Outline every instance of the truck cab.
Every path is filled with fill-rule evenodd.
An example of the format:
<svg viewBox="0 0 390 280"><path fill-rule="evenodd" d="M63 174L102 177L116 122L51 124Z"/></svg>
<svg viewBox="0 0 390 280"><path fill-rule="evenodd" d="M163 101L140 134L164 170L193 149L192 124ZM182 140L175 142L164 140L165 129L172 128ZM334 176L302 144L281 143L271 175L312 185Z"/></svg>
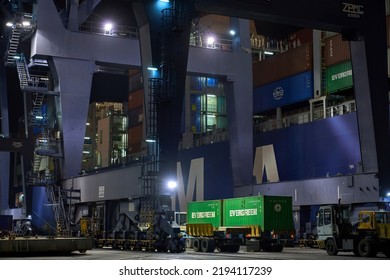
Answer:
<svg viewBox="0 0 390 280"><path fill-rule="evenodd" d="M375 257L378 252L382 252L385 256L390 257L390 212L366 210L360 211L358 217L358 222L354 225L351 221L351 207L342 205L326 205L319 208L317 219L317 227L319 247L325 249L329 255L337 255L339 251L348 252L353 252L356 256L367 257Z"/></svg>
<svg viewBox="0 0 390 280"><path fill-rule="evenodd" d="M317 217L317 228L318 240L325 240L330 237L337 236L344 238L348 237L351 233L352 229L351 218L351 211L350 207L346 206L336 205L328 205L324 206L320 206Z"/></svg>

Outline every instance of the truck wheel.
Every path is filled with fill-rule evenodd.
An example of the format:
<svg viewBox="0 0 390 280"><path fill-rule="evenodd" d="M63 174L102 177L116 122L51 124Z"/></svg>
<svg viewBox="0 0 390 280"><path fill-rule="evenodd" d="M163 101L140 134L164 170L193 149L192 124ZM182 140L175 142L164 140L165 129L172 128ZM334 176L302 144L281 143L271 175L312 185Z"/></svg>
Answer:
<svg viewBox="0 0 390 280"><path fill-rule="evenodd" d="M277 244L271 247L273 252L282 252L284 247L282 244Z"/></svg>
<svg viewBox="0 0 390 280"><path fill-rule="evenodd" d="M193 248L195 252L199 252L201 251L200 240L201 239L195 238L193 242Z"/></svg>
<svg viewBox="0 0 390 280"><path fill-rule="evenodd" d="M186 238L185 243L186 248L192 248L193 246L193 242L192 238Z"/></svg>
<svg viewBox="0 0 390 280"><path fill-rule="evenodd" d="M217 250L220 252L227 252L228 250L226 246L224 245L219 245L221 246L217 247Z"/></svg>
<svg viewBox="0 0 390 280"><path fill-rule="evenodd" d="M358 247L359 253L361 257L375 257L377 253L377 251L372 241L368 239L362 239L359 244Z"/></svg>
<svg viewBox="0 0 390 280"><path fill-rule="evenodd" d="M240 247L240 245L231 245L229 248L229 252L236 253L239 251Z"/></svg>
<svg viewBox="0 0 390 280"><path fill-rule="evenodd" d="M214 241L212 239L208 239L206 238L201 240L201 251L206 253L207 252L213 252L215 249Z"/></svg>
<svg viewBox="0 0 390 280"><path fill-rule="evenodd" d="M354 255L358 257L360 257L359 249L354 247L353 250Z"/></svg>
<svg viewBox="0 0 390 280"><path fill-rule="evenodd" d="M326 243L325 247L328 254L329 255L337 255L338 253L338 251L334 240L332 239L328 239L326 242Z"/></svg>

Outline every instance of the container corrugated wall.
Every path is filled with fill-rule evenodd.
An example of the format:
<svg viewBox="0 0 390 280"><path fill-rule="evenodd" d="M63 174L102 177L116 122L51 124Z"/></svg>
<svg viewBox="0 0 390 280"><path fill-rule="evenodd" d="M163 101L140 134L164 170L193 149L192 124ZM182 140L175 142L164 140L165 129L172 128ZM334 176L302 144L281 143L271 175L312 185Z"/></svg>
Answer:
<svg viewBox="0 0 390 280"><path fill-rule="evenodd" d="M223 226L245 226L256 225L264 228L264 196L254 196L252 197L242 197L238 198L226 199L223 202Z"/></svg>
<svg viewBox="0 0 390 280"><path fill-rule="evenodd" d="M336 64L331 66L326 69L327 89L327 93L332 93L347 89L352 87L353 86L353 82L352 67L351 61L347 61L342 63Z"/></svg>
<svg viewBox="0 0 390 280"><path fill-rule="evenodd" d="M328 66L340 63L344 61L352 59L351 58L350 53L349 42L342 39L342 35L341 34L337 34L337 35L329 37L325 39L325 50L324 57L326 66Z"/></svg>
<svg viewBox="0 0 390 280"><path fill-rule="evenodd" d="M144 102L144 97L143 90L141 89L130 93L128 96L128 110L132 110L136 108L142 107Z"/></svg>
<svg viewBox="0 0 390 280"><path fill-rule="evenodd" d="M131 128L129 128L128 133L128 141L129 145L133 145L136 144L141 143L142 140L143 142L143 125L139 125Z"/></svg>
<svg viewBox="0 0 390 280"><path fill-rule="evenodd" d="M222 200L209 200L207 201L197 201L188 203L187 216L187 222L190 224L198 224L211 223L215 227L220 227L222 222Z"/></svg>
<svg viewBox="0 0 390 280"><path fill-rule="evenodd" d="M128 124L129 128L136 126L138 126L142 124L144 118L143 107L139 107L128 111Z"/></svg>
<svg viewBox="0 0 390 280"><path fill-rule="evenodd" d="M253 113L259 113L274 109L276 108L303 101L313 98L314 91L313 90L313 77L312 72L308 71L308 72L301 73L254 89L253 100Z"/></svg>
<svg viewBox="0 0 390 280"><path fill-rule="evenodd" d="M288 37L288 41L294 43L295 41L295 44L299 45L310 43L314 42L313 41L313 30L311 29L305 28L289 35Z"/></svg>
<svg viewBox="0 0 390 280"><path fill-rule="evenodd" d="M225 199L223 202L223 226L244 226L255 225L260 226L263 231L269 231L273 230L278 231L282 230L287 231L294 230L292 210L292 198L285 196L251 196L249 197L245 197L229 199Z"/></svg>
<svg viewBox="0 0 390 280"><path fill-rule="evenodd" d="M264 230L268 231L272 230L277 231L290 231L294 230L293 218L292 207L292 198L285 196L264 196Z"/></svg>
<svg viewBox="0 0 390 280"><path fill-rule="evenodd" d="M254 88L256 88L269 83L291 76L304 72L311 70L313 66L312 51L312 44L310 43L308 44L304 44L296 48L274 56L259 62L253 63L253 84Z"/></svg>

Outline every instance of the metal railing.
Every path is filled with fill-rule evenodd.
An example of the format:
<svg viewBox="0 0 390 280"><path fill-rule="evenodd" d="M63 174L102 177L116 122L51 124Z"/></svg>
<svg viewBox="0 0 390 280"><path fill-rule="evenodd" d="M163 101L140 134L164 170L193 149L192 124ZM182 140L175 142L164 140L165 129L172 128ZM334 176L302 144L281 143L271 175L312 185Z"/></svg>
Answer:
<svg viewBox="0 0 390 280"><path fill-rule="evenodd" d="M71 21L68 19L64 19L64 25L69 27L72 31L76 32L80 32L100 35L109 36L128 38L139 38L139 32L137 27L126 26L122 25L115 25L117 24L112 25L112 28L108 29L105 26L105 24L100 22L86 21L79 25L77 21Z"/></svg>
<svg viewBox="0 0 390 280"><path fill-rule="evenodd" d="M238 45L234 41L229 39L219 38L213 36L213 38L211 41L211 36L202 36L198 38L192 34L191 33L189 45L193 47L199 47L203 48L220 50L229 51L234 51L238 49Z"/></svg>
<svg viewBox="0 0 390 280"><path fill-rule="evenodd" d="M305 112L303 113L285 117L281 120L277 120L274 118L268 118L260 121L254 125L254 132L264 132L292 126L306 123L310 122L310 112ZM350 101L334 106L330 106L326 108L326 118L330 118L354 112L356 111L356 106L355 101ZM323 110L320 114L319 111L313 111L313 120L323 119ZM322 116L320 117L314 117L316 116Z"/></svg>

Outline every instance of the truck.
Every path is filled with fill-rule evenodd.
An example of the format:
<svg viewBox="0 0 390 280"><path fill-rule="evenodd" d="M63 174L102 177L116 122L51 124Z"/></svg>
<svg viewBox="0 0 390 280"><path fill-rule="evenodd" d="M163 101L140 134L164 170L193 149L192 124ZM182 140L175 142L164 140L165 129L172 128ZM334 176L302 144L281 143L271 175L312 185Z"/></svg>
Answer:
<svg viewBox="0 0 390 280"><path fill-rule="evenodd" d="M351 218L351 206L338 204L339 205L326 205L319 208L317 219L317 232L318 236L317 241L319 248L325 249L328 255L336 255L340 252L353 252L356 256L365 257L375 257L378 252L382 252L386 257L390 257L390 211L361 210L358 214L358 221L353 222Z"/></svg>
<svg viewBox="0 0 390 280"><path fill-rule="evenodd" d="M268 251L281 252L285 244L292 243L295 236L292 211L292 198L285 196L253 196L214 200L189 202L187 209L187 218L186 231L188 235L192 237L192 246L195 252L214 252L216 248L219 252L238 252L241 245L247 245L247 251Z"/></svg>

